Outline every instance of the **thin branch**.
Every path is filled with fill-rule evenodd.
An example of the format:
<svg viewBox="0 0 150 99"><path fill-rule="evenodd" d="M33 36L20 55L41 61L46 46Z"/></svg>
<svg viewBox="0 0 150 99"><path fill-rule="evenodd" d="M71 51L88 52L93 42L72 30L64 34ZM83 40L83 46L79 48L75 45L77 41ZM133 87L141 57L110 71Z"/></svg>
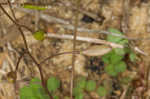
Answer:
<svg viewBox="0 0 150 99"><path fill-rule="evenodd" d="M10 0L7 0L9 7L15 20L17 20L15 16L14 9L13 11L12 6Z"/></svg>
<svg viewBox="0 0 150 99"><path fill-rule="evenodd" d="M20 57L18 59L17 64L15 70L16 73L19 67L19 64L25 53L26 52L22 53Z"/></svg>
<svg viewBox="0 0 150 99"><path fill-rule="evenodd" d="M80 51L73 51L69 52L64 52L52 55L46 58L39 63L40 65L44 63L54 57L65 54L70 54L75 53L76 54L80 54Z"/></svg>
<svg viewBox="0 0 150 99"><path fill-rule="evenodd" d="M16 21L12 19L12 18L2 6L1 4L0 7L2 10L7 16L18 28L18 29L20 32L22 36L22 37L26 48L29 52L28 47L25 36L19 24L16 23Z"/></svg>
<svg viewBox="0 0 150 99"><path fill-rule="evenodd" d="M27 53L31 58L33 61L37 66L39 70L42 82L42 86L43 86L45 90L48 94L51 99L53 99L53 97L48 90L47 86L46 85L42 71L42 68L41 67L35 59L31 54L29 51L26 39L21 27L19 26L21 25L17 24L16 20L17 22L17 20L15 16L15 15L14 13L15 20L12 19L12 18L6 11L2 6L1 4L0 7L2 10L9 18L18 28L18 30L19 30L21 34L26 48L27 52ZM10 5L11 5L10 3L9 7ZM10 8L11 8L12 7L10 7ZM12 11L12 13L13 13L13 12Z"/></svg>

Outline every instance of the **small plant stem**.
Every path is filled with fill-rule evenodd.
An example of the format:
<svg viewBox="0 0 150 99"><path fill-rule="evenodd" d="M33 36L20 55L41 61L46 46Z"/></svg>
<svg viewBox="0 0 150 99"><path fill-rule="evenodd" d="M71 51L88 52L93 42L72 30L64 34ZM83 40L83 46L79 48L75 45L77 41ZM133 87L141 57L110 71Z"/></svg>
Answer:
<svg viewBox="0 0 150 99"><path fill-rule="evenodd" d="M22 54L21 55L18 59L17 64L15 70L16 73L19 67L19 64L25 53L24 53Z"/></svg>
<svg viewBox="0 0 150 99"><path fill-rule="evenodd" d="M70 54L75 53L76 54L80 54L80 51L73 51L69 52L64 52L52 55L46 58L39 63L40 65L44 63L48 60L49 60L54 57L65 54Z"/></svg>
<svg viewBox="0 0 150 99"><path fill-rule="evenodd" d="M48 90L45 79L44 78L41 66L40 65L30 53L27 54L32 58L32 59L37 66L39 70L41 78L42 84L42 85L44 88L47 94L49 95L50 99L53 99L53 97Z"/></svg>

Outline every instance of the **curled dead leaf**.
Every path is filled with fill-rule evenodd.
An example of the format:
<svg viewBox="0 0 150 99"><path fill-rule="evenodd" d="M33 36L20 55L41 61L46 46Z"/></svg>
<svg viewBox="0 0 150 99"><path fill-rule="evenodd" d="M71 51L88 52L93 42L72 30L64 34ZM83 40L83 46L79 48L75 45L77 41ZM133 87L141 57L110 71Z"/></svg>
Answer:
<svg viewBox="0 0 150 99"><path fill-rule="evenodd" d="M101 56L111 51L112 50L109 46L101 45L96 45L94 46L93 46L86 50L82 52L83 55L90 56Z"/></svg>

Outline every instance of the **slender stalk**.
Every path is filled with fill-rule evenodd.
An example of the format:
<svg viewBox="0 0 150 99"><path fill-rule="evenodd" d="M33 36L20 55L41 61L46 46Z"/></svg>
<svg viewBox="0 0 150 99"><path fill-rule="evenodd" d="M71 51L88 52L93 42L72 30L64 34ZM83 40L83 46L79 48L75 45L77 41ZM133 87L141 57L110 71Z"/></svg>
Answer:
<svg viewBox="0 0 150 99"><path fill-rule="evenodd" d="M7 16L18 28L18 29L20 32L22 36L22 37L26 48L29 52L28 47L25 36L20 26L19 27L19 23L18 25L14 19L13 21L13 19L2 6L1 4L0 7L2 10Z"/></svg>
<svg viewBox="0 0 150 99"><path fill-rule="evenodd" d="M80 51L72 51L70 52L64 52L53 55L50 56L46 58L39 63L40 65L44 63L48 60L49 60L54 57L65 54L70 54L75 53L76 54L80 54Z"/></svg>
<svg viewBox="0 0 150 99"><path fill-rule="evenodd" d="M76 54L74 53L72 53L72 67L71 78L70 91L70 98L73 99L73 93L74 79L75 65L76 58ZM73 34L74 32L73 37L73 51L77 50L76 49L76 43L77 35L78 21L79 13L77 10L75 14L76 16L75 23L74 28L75 26L74 30ZM81 0L77 0L77 9L79 9L80 1Z"/></svg>
<svg viewBox="0 0 150 99"><path fill-rule="evenodd" d="M21 55L18 59L17 64L15 70L16 73L19 67L19 64L25 53L24 53L22 54Z"/></svg>

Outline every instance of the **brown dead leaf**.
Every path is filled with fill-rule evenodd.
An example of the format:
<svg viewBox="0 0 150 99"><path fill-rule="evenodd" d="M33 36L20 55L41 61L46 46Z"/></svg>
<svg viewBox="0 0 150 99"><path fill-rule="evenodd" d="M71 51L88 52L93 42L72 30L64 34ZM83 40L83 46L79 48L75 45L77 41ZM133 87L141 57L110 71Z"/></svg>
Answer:
<svg viewBox="0 0 150 99"><path fill-rule="evenodd" d="M86 50L81 53L85 55L88 56L101 56L111 51L111 48L107 46L103 45L97 45L93 46Z"/></svg>

